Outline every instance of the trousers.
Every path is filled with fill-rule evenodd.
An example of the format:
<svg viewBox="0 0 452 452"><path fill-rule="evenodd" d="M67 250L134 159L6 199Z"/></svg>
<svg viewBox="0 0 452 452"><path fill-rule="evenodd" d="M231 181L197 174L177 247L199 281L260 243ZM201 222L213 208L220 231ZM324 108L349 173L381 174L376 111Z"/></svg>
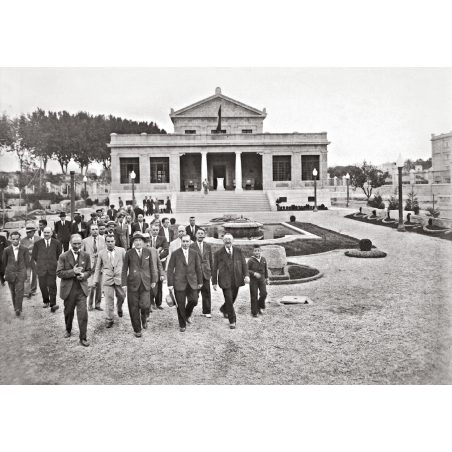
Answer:
<svg viewBox="0 0 452 452"><path fill-rule="evenodd" d="M236 323L236 316L234 308L234 303L236 299L238 294L239 288L234 286L229 287L231 288L222 288L225 301L223 305L220 307L220 311L227 314L228 316L229 323Z"/></svg>
<svg viewBox="0 0 452 452"><path fill-rule="evenodd" d="M40 274L38 277L40 290L41 290L43 301L43 303L50 303L50 307L56 305L57 284L56 281L56 274L52 275L46 272L46 274L41 276Z"/></svg>
<svg viewBox="0 0 452 452"><path fill-rule="evenodd" d="M36 265L32 259L30 261L30 267L27 268L27 279L25 283L24 292L27 294L36 293L37 289L37 280L36 269Z"/></svg>
<svg viewBox="0 0 452 452"><path fill-rule="evenodd" d="M104 285L103 289L105 297L106 313L106 320L113 321L114 317L114 296L116 293L117 301L117 310L122 312L122 306L125 299L125 293L120 285L112 284L114 285Z"/></svg>
<svg viewBox="0 0 452 452"><path fill-rule="evenodd" d="M24 290L24 281L20 281L16 278L17 279L13 282L8 282L8 285L10 290L12 301L13 306L15 311L17 310L22 311L23 304Z"/></svg>
<svg viewBox="0 0 452 452"><path fill-rule="evenodd" d="M102 295L102 274L100 274L99 281L97 288L93 286L89 286L88 291L88 305L91 309L93 306L93 302L95 299L95 308L100 307L101 303Z"/></svg>
<svg viewBox="0 0 452 452"><path fill-rule="evenodd" d="M127 297L128 301L128 307L132 325L134 332L141 332L142 326L147 320L147 315L150 309L150 291L147 291L145 287L141 281L138 291L133 291L128 289Z"/></svg>
<svg viewBox="0 0 452 452"><path fill-rule="evenodd" d="M266 282L262 276L260 279L255 280L251 280L249 285L250 289L251 308L251 312L253 315L257 315L260 309L265 309L265 301L267 297ZM258 290L259 292L259 299L258 296Z"/></svg>
<svg viewBox="0 0 452 452"><path fill-rule="evenodd" d="M211 314L211 288L210 279L204 279L203 277L203 283L202 287L198 291L198 297L200 292L201 293L202 299L202 313L205 314Z"/></svg>
<svg viewBox="0 0 452 452"><path fill-rule="evenodd" d="M150 295L150 300L151 304L155 304L157 306L161 306L162 304L162 292L163 282L159 280L154 289L153 291L151 288Z"/></svg>
<svg viewBox="0 0 452 452"><path fill-rule="evenodd" d="M195 307L198 303L198 289L192 289L188 283L186 287L183 291L174 290L175 295L178 306L177 311L179 324L181 328L186 328L186 319L191 316Z"/></svg>
<svg viewBox="0 0 452 452"><path fill-rule="evenodd" d="M68 296L64 301L64 312L66 328L67 332L71 332L74 317L75 309L77 309L77 317L79 328L79 334L80 340L86 340L88 318L87 305L87 298L81 287L79 280L74 280L71 290Z"/></svg>

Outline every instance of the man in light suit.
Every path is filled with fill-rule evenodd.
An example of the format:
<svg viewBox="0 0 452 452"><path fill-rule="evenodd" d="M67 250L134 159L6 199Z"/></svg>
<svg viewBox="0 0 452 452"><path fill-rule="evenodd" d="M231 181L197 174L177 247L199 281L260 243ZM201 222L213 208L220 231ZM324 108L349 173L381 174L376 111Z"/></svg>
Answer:
<svg viewBox="0 0 452 452"><path fill-rule="evenodd" d="M92 268L94 272L99 252L105 249L105 238L100 236L99 235L99 228L97 224L92 224L90 228L91 235L85 239L82 240L82 245L81 250L89 254ZM102 292L101 288L102 280L96 289L94 282L94 277L90 276L88 280L88 310L92 312L94 303L94 310L103 311L101 304ZM95 296L95 304L93 301Z"/></svg>
<svg viewBox="0 0 452 452"><path fill-rule="evenodd" d="M24 294L29 298L32 296L36 295L37 287L37 280L36 267L34 261L30 259L30 265L27 269L27 278L24 289ZM22 246L28 247L30 257L31 258L33 248L36 241L40 240L39 236L35 234L37 228L32 224L28 224L26 227L26 237L22 238L20 242Z"/></svg>
<svg viewBox="0 0 452 452"><path fill-rule="evenodd" d="M60 298L64 300L64 310L66 331L65 338L71 337L71 332L75 309L77 309L77 316L80 334L79 335L81 345L85 347L89 346L86 335L87 331L88 315L87 311L88 279L91 275L93 271L91 267L90 256L81 250L82 242L82 237L78 234L71 235L71 249L64 253L59 258L57 268L57 276L61 278L60 291Z"/></svg>
<svg viewBox="0 0 452 452"><path fill-rule="evenodd" d="M202 299L202 312L205 317L211 318L211 291L210 287L211 283L211 273L213 265L213 256L210 244L204 242L205 232L201 227L197 232L197 241L191 244L190 248L196 251L200 254L203 279L203 284L199 292L201 293Z"/></svg>
<svg viewBox="0 0 452 452"><path fill-rule="evenodd" d="M178 237L170 243L169 248L167 260L168 263L169 261L172 253L173 253L182 246L182 237L187 234L186 233L185 227L183 225L179 225L177 231Z"/></svg>
<svg viewBox="0 0 452 452"><path fill-rule="evenodd" d="M142 336L141 330L147 328L147 319L150 308L150 290L155 287L158 277L155 267L152 263L152 254L148 248L143 248L143 235L137 231L134 236L134 247L127 251L125 255L122 271L122 286L127 295L129 312L133 329L137 338Z"/></svg>
<svg viewBox="0 0 452 452"><path fill-rule="evenodd" d="M121 285L123 262L126 251L120 247L115 247L115 237L111 235L106 237L106 248L98 253L94 277L94 284L98 291L101 292L101 285L105 296L106 314L106 327L110 329L113 325L114 315L114 296L116 293L117 301L117 312L119 317L123 316L122 306L126 296Z"/></svg>
<svg viewBox="0 0 452 452"><path fill-rule="evenodd" d="M8 283L11 295L12 302L16 315L20 316L22 310L24 291L24 284L27 278L27 269L29 266L30 257L29 256L29 251L27 247L20 245L20 232L15 231L10 234L11 245L4 249L2 259L5 274L4 277Z"/></svg>
<svg viewBox="0 0 452 452"><path fill-rule="evenodd" d="M129 230L127 222L125 220L125 214L121 212L118 215L118 220L116 225L115 234L117 239L115 245L123 248L126 250L130 249L129 242Z"/></svg>
<svg viewBox="0 0 452 452"><path fill-rule="evenodd" d="M62 251L62 246L60 242L54 238L52 238L52 231L50 227L46 226L43 231L43 239L36 242L34 245L32 253L32 260L34 261L36 269L44 305L43 308L48 308L50 304L51 312L55 312L59 308L56 302L57 287L56 278L57 263Z"/></svg>
<svg viewBox="0 0 452 452"><path fill-rule="evenodd" d="M188 234L193 242L196 241L196 233L199 229L199 225L198 227L195 223L195 218L193 215L189 220L190 224L186 227L186 234Z"/></svg>
<svg viewBox="0 0 452 452"><path fill-rule="evenodd" d="M223 238L225 246L216 251L214 255L214 261L212 271L212 282L214 290L218 290L218 285L222 288L225 302L219 309L229 321L231 330L236 328L236 314L233 306L238 294L239 288L245 284L250 282L248 266L239 246L232 248L233 238L232 234L226 233Z"/></svg>
<svg viewBox="0 0 452 452"><path fill-rule="evenodd" d="M71 221L66 219L66 213L61 211L60 215L60 220L56 222L54 227L56 235L57 240L61 243L64 251L66 252L69 248L69 244L72 232L72 226Z"/></svg>
<svg viewBox="0 0 452 452"><path fill-rule="evenodd" d="M159 225L153 224L151 228L151 235L149 244L149 248L153 248L157 250L158 256L161 262L164 267L166 266L166 261L168 254L169 243L167 241L165 237L158 235L159 229ZM162 295L163 283L163 279L159 278L156 289L155 294L153 290L151 293L151 308L163 310L162 301L163 297Z"/></svg>
<svg viewBox="0 0 452 452"><path fill-rule="evenodd" d="M182 248L177 249L172 255L168 265L168 290L175 290L175 296L178 304L177 311L180 328L181 333L185 331L187 323L191 324L193 310L198 301L198 290L203 286L203 279L201 267L201 258L198 252L190 248L190 238L187 234L182 237Z"/></svg>
<svg viewBox="0 0 452 452"><path fill-rule="evenodd" d="M158 235L163 236L165 237L169 244L170 243L174 240L174 232L169 227L170 222L169 218L163 218L162 221L162 226L160 227Z"/></svg>

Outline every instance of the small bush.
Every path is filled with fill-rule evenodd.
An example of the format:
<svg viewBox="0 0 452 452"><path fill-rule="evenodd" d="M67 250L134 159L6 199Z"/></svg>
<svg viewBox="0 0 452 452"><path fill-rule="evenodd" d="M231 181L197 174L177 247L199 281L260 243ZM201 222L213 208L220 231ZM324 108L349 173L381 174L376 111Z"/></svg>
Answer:
<svg viewBox="0 0 452 452"><path fill-rule="evenodd" d="M91 198L87 198L86 201L86 205L87 207L91 207L93 204L93 200L92 202Z"/></svg>
<svg viewBox="0 0 452 452"><path fill-rule="evenodd" d="M399 202L397 198L393 196L391 196L388 201L388 210L397 210L399 207Z"/></svg>
<svg viewBox="0 0 452 452"><path fill-rule="evenodd" d="M370 251L372 248L372 244L371 240L367 239L361 239L359 242L359 246L361 251Z"/></svg>
<svg viewBox="0 0 452 452"><path fill-rule="evenodd" d="M427 216L433 216L435 218L439 217L440 213L440 211L436 209L429 207L426 209L428 212Z"/></svg>
<svg viewBox="0 0 452 452"><path fill-rule="evenodd" d="M33 201L32 210L38 210L43 209L42 205L40 204L38 200Z"/></svg>
<svg viewBox="0 0 452 452"><path fill-rule="evenodd" d="M385 207L383 200L381 195L377 194L375 194L373 198L368 200L367 202L367 206L370 207L372 207L380 209L384 209Z"/></svg>
<svg viewBox="0 0 452 452"><path fill-rule="evenodd" d="M419 203L415 193L414 194L413 188L410 193L408 193L405 206L405 210L409 211L413 211L417 215L419 212Z"/></svg>
<svg viewBox="0 0 452 452"><path fill-rule="evenodd" d="M295 222L296 221L296 217L293 215L291 215L290 218L290 222Z"/></svg>

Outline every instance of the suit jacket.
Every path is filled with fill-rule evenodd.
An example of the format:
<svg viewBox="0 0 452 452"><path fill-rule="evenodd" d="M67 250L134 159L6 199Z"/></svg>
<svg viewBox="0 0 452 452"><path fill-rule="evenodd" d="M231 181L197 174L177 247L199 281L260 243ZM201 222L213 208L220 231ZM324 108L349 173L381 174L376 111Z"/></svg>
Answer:
<svg viewBox="0 0 452 452"><path fill-rule="evenodd" d="M154 202L150 200L148 200L147 206L150 214L153 215L154 209Z"/></svg>
<svg viewBox="0 0 452 452"><path fill-rule="evenodd" d="M102 273L102 284L108 286L117 285L121 285L122 279L122 275L123 263L126 251L120 247L115 247L114 254L114 259L112 263L108 256L108 251L106 248L99 252L97 259L93 281L95 283L99 283L100 277Z"/></svg>
<svg viewBox="0 0 452 452"><path fill-rule="evenodd" d="M20 240L20 244L28 248L30 256L32 255L32 252L34 245L35 242L41 239L40 238L38 235L34 235L33 240L29 239L28 236L25 237Z"/></svg>
<svg viewBox="0 0 452 452"><path fill-rule="evenodd" d="M112 222L113 221L117 218L116 217L118 211L115 209L109 209L107 210L107 214Z"/></svg>
<svg viewBox="0 0 452 452"><path fill-rule="evenodd" d="M2 235L0 235L0 271L2 272L4 271L3 262L3 252L9 245L7 239Z"/></svg>
<svg viewBox="0 0 452 452"><path fill-rule="evenodd" d="M127 286L128 290L136 291L140 288L141 281L148 292L151 290L151 283L158 283L158 275L156 271L156 267L152 261L152 253L148 248L144 247L142 250L142 255L140 260L135 248L128 250L125 254L122 272L122 286Z"/></svg>
<svg viewBox="0 0 452 452"><path fill-rule="evenodd" d="M106 248L105 239L104 237L100 236L97 237L97 252L94 252L94 239L91 235L82 241L81 250L89 254L93 272L93 274L96 267L97 260L99 252L100 252ZM92 286L94 282L94 278L91 276L88 281L88 286Z"/></svg>
<svg viewBox="0 0 452 452"><path fill-rule="evenodd" d="M164 269L161 261L158 255L158 250L154 248L149 248L149 251L150 249L152 255L153 263L154 265L154 261L157 268L158 278L160 281L160 277L165 275Z"/></svg>
<svg viewBox="0 0 452 452"><path fill-rule="evenodd" d="M224 246L215 252L214 257L214 261L212 271L212 285L218 285L225 289L235 285L236 288L244 285L244 277L249 275L249 270L245 258L242 253L240 248L236 247L233 247L233 254L231 259L230 256L227 252Z"/></svg>
<svg viewBox="0 0 452 452"><path fill-rule="evenodd" d="M203 277L201 267L201 257L199 253L192 249L188 248L188 265L187 263L182 248L178 248L171 256L168 266L167 274L168 276L168 286L174 286L175 290L181 291L186 289L187 284L193 289L197 289L199 284L203 284Z"/></svg>
<svg viewBox="0 0 452 452"><path fill-rule="evenodd" d="M196 233L200 228L200 227L196 225L194 227L196 232L192 233L191 225L187 225L189 226L186 226L186 232L190 237L193 242L197 241L196 240Z"/></svg>
<svg viewBox="0 0 452 452"><path fill-rule="evenodd" d="M260 261L260 263L256 258L252 257L248 260L247 265L249 270L250 280L258 281L259 279L258 279L254 276L256 272L260 274L261 276L260 280L261 279L263 278L267 279L268 277L268 272L267 263L265 258L261 256Z"/></svg>
<svg viewBox="0 0 452 452"><path fill-rule="evenodd" d="M129 244L129 239L128 224L125 222L120 225L119 222L115 229L115 237L116 241L115 245L124 248L125 250L129 249L130 245ZM124 227L121 226L124 225Z"/></svg>
<svg viewBox="0 0 452 452"><path fill-rule="evenodd" d="M168 232L169 238L168 243L172 242L174 239L174 231L168 227ZM165 231L163 227L160 227L160 229L158 235L166 238Z"/></svg>
<svg viewBox="0 0 452 452"><path fill-rule="evenodd" d="M72 234L79 234L82 236L82 240L83 239L89 235L88 228L88 226L86 222L82 221L80 224L81 228L81 230L79 230L78 225L78 223L74 222L72 225Z"/></svg>
<svg viewBox="0 0 452 452"><path fill-rule="evenodd" d="M78 281L73 269L75 265L74 255L71 249L59 256L57 268L57 276L61 278L60 289L60 298L64 300L68 297L72 288L74 282ZM80 284L85 296L88 296L88 279L93 273L89 254L88 254L81 250L79 257L79 264L82 268L83 274L83 279Z"/></svg>
<svg viewBox="0 0 452 452"><path fill-rule="evenodd" d="M46 248L45 240L42 239L36 242L35 242L32 253L32 258L36 265L36 272L38 276L44 276L48 271L50 275L56 275L58 259L62 252L62 244L54 238L51 238L49 248Z"/></svg>
<svg viewBox="0 0 452 452"><path fill-rule="evenodd" d="M210 244L203 242L203 252L201 256L201 251L198 242L193 242L190 246L190 248L198 252L201 257L201 264L203 276L204 280L210 280L211 276L211 273L213 265L213 256Z"/></svg>
<svg viewBox="0 0 452 452"><path fill-rule="evenodd" d="M143 228L141 230L140 225L138 221L132 224L132 236L133 234L133 233L138 231L143 233L147 232L146 231L149 227L148 223L147 223L143 221L142 226L143 224Z"/></svg>
<svg viewBox="0 0 452 452"><path fill-rule="evenodd" d="M66 220L64 226L62 224L61 220L55 222L54 228L55 230L57 240L61 242L69 242L72 232L72 224L70 220Z"/></svg>
<svg viewBox="0 0 452 452"><path fill-rule="evenodd" d="M169 244L165 237L158 235L156 238L156 244L155 248L157 249L159 258L164 263L168 255L169 249ZM150 248L152 243L153 237L151 236L149 244L150 244Z"/></svg>
<svg viewBox="0 0 452 452"><path fill-rule="evenodd" d="M14 253L12 245L8 246L3 252L2 260L4 269L4 279L9 282L21 281L25 281L27 278L27 269L30 265L30 258L28 248L19 244L19 249L17 258L17 262L15 259Z"/></svg>

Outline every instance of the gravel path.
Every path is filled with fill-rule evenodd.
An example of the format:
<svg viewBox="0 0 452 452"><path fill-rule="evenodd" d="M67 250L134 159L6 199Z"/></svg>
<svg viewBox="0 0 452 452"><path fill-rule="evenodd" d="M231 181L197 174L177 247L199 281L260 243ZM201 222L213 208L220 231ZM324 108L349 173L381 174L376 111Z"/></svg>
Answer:
<svg viewBox="0 0 452 452"><path fill-rule="evenodd" d="M0 286L0 336L2 343L0 367L0 383L5 384L450 384L452 380L450 348L452 341L452 312L451 244L437 238L404 233L342 218L349 210L333 210L326 212L296 212L297 220L309 222L358 238L370 238L377 247L389 255L383 259L355 259L346 257L342 249L318 255L293 257L289 260L313 266L324 272L323 278L306 284L269 287L268 315L255 320L250 315L248 286L241 289L237 303L238 322L236 330L229 330L227 321L219 315L218 309L222 301L219 293L213 293L213 319L201 317L199 304L195 311L195 322L183 334L178 331L176 311L169 308L152 314L149 328L140 339L134 338L127 309L122 319L116 319L113 329L104 329L104 312L89 312L88 335L91 346L85 349L78 344L78 326L75 320L72 339L64 339L64 320L61 300L59 310L54 314L42 308L40 295L24 301L24 319L17 319L12 310L8 288ZM308 295L315 303L310 306L281 306L274 301L285 295ZM286 220L289 213L252 214L257 221L267 218Z"/></svg>

